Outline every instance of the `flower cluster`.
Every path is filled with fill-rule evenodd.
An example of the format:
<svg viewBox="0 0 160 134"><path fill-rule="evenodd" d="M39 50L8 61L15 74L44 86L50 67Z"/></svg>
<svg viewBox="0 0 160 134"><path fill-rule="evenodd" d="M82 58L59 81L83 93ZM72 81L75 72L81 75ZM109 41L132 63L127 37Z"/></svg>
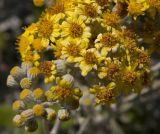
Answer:
<svg viewBox="0 0 160 134"><path fill-rule="evenodd" d="M126 95L131 92L140 93L142 88L147 85L149 70L150 59L149 52L142 47L138 43L137 35L130 29L121 24L121 20L124 16L131 15L135 20L138 16L143 15L151 8L159 11L158 0L126 0L122 1L96 0L59 0L45 10L37 22L24 29L24 33L18 37L17 44L17 49L21 56L22 62L21 67L15 66L11 70L7 80L7 85L11 87L18 87L22 89L18 99L13 104L13 110L17 112L17 114L13 120L17 127L25 126L26 130L33 131L37 129L36 117L41 117L52 121L56 115L56 111L51 108L54 104L59 104L58 116L60 120L68 120L70 115L70 110L75 110L80 106L79 101L83 95L83 90L81 85L85 84L88 88L91 94L95 95L95 103L97 104L108 105L116 101L116 97L122 94ZM35 88L36 84L39 80L46 85L47 89ZM33 123L35 125L28 126Z"/></svg>

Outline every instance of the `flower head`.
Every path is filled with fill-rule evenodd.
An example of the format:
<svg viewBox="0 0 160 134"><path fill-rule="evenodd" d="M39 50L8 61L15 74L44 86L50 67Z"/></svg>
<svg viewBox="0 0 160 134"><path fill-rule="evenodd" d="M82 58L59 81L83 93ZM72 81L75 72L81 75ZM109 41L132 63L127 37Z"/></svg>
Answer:
<svg viewBox="0 0 160 134"><path fill-rule="evenodd" d="M100 19L99 15L102 13L101 8L95 1L89 0L84 0L82 3L78 4L78 5L75 10L76 10L75 12L80 15L84 17L83 18L87 24L88 23L98 20L97 21L101 20Z"/></svg>
<svg viewBox="0 0 160 134"><path fill-rule="evenodd" d="M82 72L80 73L84 76L85 76L93 69L97 70L98 63L99 65L100 63L104 58L100 56L100 55L96 49L87 49L89 50L84 50L81 55L82 56L78 58L79 66Z"/></svg>
<svg viewBox="0 0 160 134"><path fill-rule="evenodd" d="M71 40L69 40L62 42L63 46L62 51L62 56L61 56L63 59L66 58L66 61L72 63L70 62L75 62L77 58L78 57L79 57L82 50L86 49L88 45L86 44L88 43L83 43L79 40L69 39Z"/></svg>
<svg viewBox="0 0 160 134"><path fill-rule="evenodd" d="M42 15L42 19L41 17L37 25L38 31L37 29L38 35L38 37L42 39L41 44L42 42L42 46L47 47L49 43L50 39L53 42L55 42L55 38L56 38L60 35L59 22L59 18L55 16L56 17L51 17L49 15L43 16Z"/></svg>
<svg viewBox="0 0 160 134"><path fill-rule="evenodd" d="M52 62L54 61L43 61L45 62L41 62L39 68L40 68L40 72L43 76L44 75L45 78L44 81L46 83L52 82L55 78L56 71L56 67L54 63Z"/></svg>
<svg viewBox="0 0 160 134"><path fill-rule="evenodd" d="M134 17L135 20L139 15L144 15L144 11L148 9L149 7L146 3L145 1L140 2L132 1L130 3L129 1L128 8L128 13Z"/></svg>
<svg viewBox="0 0 160 134"><path fill-rule="evenodd" d="M83 21L82 17L70 16L72 17L68 17L67 20L62 23L62 37L66 37L68 39L74 39L74 38L79 40L83 42L88 42L90 37L91 37L90 28L86 26L84 22Z"/></svg>
<svg viewBox="0 0 160 134"><path fill-rule="evenodd" d="M90 92L93 94L95 94L95 100L96 104L100 104L107 105L115 101L115 94L114 89L116 85L114 85L116 84L112 82L110 83L106 86L101 86L97 85L93 86L94 87L90 89Z"/></svg>

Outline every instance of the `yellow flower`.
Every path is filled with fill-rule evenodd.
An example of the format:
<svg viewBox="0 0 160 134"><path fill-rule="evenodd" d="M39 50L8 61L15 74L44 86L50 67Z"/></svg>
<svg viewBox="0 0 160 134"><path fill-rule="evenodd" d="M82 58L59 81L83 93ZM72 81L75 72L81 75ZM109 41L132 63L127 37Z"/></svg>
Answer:
<svg viewBox="0 0 160 134"><path fill-rule="evenodd" d="M45 114L45 110L43 106L39 104L37 104L33 106L33 109L32 109L35 116L43 116Z"/></svg>
<svg viewBox="0 0 160 134"><path fill-rule="evenodd" d="M32 93L33 92L28 89L23 89L20 94L19 96L21 100L26 100L30 99Z"/></svg>
<svg viewBox="0 0 160 134"><path fill-rule="evenodd" d="M20 84L21 88L25 88L29 89L31 87L32 81L28 78L27 77L22 79L21 78Z"/></svg>
<svg viewBox="0 0 160 134"><path fill-rule="evenodd" d="M34 63L35 66L38 66L39 65L39 61L38 60L40 59L40 55L37 53L32 51L28 51L24 54L22 54L22 61L24 62L28 62L29 61L33 63Z"/></svg>
<svg viewBox="0 0 160 134"><path fill-rule="evenodd" d="M52 86L51 89L46 92L46 97L48 100L49 101L59 101L63 104L67 104L71 107L73 108L75 103L72 102L76 101L74 102L79 102L79 100L82 95L81 90L78 88L74 88L71 83L63 79L57 78L56 83L57 85L56 86Z"/></svg>
<svg viewBox="0 0 160 134"><path fill-rule="evenodd" d="M158 0L146 0L146 2L150 7L154 7L155 8L160 9L160 1Z"/></svg>
<svg viewBox="0 0 160 134"><path fill-rule="evenodd" d="M16 100L12 105L13 112L14 111L19 112L17 111L24 110L25 109L25 105L23 101L19 100Z"/></svg>
<svg viewBox="0 0 160 134"><path fill-rule="evenodd" d="M37 100L44 100L45 95L44 94L44 90L40 88L38 88L34 90L33 93L33 97Z"/></svg>
<svg viewBox="0 0 160 134"><path fill-rule="evenodd" d="M15 78L19 79L23 77L24 75L24 73L22 69L18 66L14 66L10 71L10 75L14 77Z"/></svg>
<svg viewBox="0 0 160 134"><path fill-rule="evenodd" d="M35 39L34 39L32 43L32 45L33 49L39 52L43 50L44 48L42 45L41 39L39 38Z"/></svg>
<svg viewBox="0 0 160 134"><path fill-rule="evenodd" d="M98 5L104 8L106 6L109 4L109 0L95 0Z"/></svg>
<svg viewBox="0 0 160 134"><path fill-rule="evenodd" d="M23 118L22 119L21 115L15 115L13 119L13 124L14 122L15 126L20 128L20 127L24 126L25 122Z"/></svg>
<svg viewBox="0 0 160 134"><path fill-rule="evenodd" d="M39 67L33 67L29 68L29 70L27 72L27 76L32 79L37 77L38 76L40 72L38 68Z"/></svg>
<svg viewBox="0 0 160 134"><path fill-rule="evenodd" d="M95 46L98 50L102 50L101 51L102 56L106 56L110 50L111 51L113 49L117 49L119 47L120 43L120 42L117 35L116 36L116 32L105 32L107 33L100 34L98 35L96 40L95 41Z"/></svg>
<svg viewBox="0 0 160 134"><path fill-rule="evenodd" d="M45 111L46 109L47 116L47 120L52 121L56 118L56 111L50 108L46 108Z"/></svg>
<svg viewBox="0 0 160 134"><path fill-rule="evenodd" d="M90 93L94 94L95 96L95 100L96 104L109 105L109 104L114 102L115 100L115 92L114 90L116 86L114 82L109 83L107 86L102 86L96 85L92 87L94 88L90 88Z"/></svg>
<svg viewBox="0 0 160 134"><path fill-rule="evenodd" d="M113 81L113 79L114 81L116 77L118 72L119 72L120 68L120 62L117 60L113 60L112 62L111 58L107 58L106 57L104 66L100 67L99 69L99 73L98 74L99 78L104 79L102 78L106 78Z"/></svg>
<svg viewBox="0 0 160 134"><path fill-rule="evenodd" d="M81 43L81 42L80 40L70 39L71 40L66 40L62 42L63 46L62 51L62 56L61 56L64 60L66 57L67 62L75 62L77 57L81 55L80 54L82 50L87 48L88 44L87 46L87 43Z"/></svg>
<svg viewBox="0 0 160 134"><path fill-rule="evenodd" d="M37 31L37 23L32 23L30 26L26 27L24 27L25 32L21 35L27 37L30 35L34 35Z"/></svg>
<svg viewBox="0 0 160 134"><path fill-rule="evenodd" d="M62 44L62 39L58 39L60 40L56 40L55 43L56 44L51 44L51 48L52 47L54 52L53 53L54 55L57 59L61 57L61 53L63 45Z"/></svg>
<svg viewBox="0 0 160 134"><path fill-rule="evenodd" d="M80 40L84 42L89 42L89 38L91 37L90 28L86 26L84 22L83 21L82 17L78 16L80 17L73 16L72 17L68 17L66 21L63 21L62 26L62 37L69 39L75 39L73 38Z"/></svg>
<svg viewBox="0 0 160 134"><path fill-rule="evenodd" d="M31 44L33 41L33 36L27 36L29 37L25 36L22 36L18 37L17 43L18 47L17 48L18 52L22 55L26 53L27 53L27 50L28 52L31 48Z"/></svg>
<svg viewBox="0 0 160 134"><path fill-rule="evenodd" d="M133 85L136 81L138 77L137 78L138 74L136 72L129 70L125 70L127 71L124 71L122 75L123 75L122 78L123 82L128 85Z"/></svg>
<svg viewBox="0 0 160 134"><path fill-rule="evenodd" d="M96 49L94 48L90 48L92 49L84 50L83 51L81 54L82 56L78 58L77 59L78 63L79 61L79 66L82 72L80 73L84 76L85 76L93 69L97 70L97 67L99 63L101 63L102 60L104 60L104 58L100 56L100 55Z"/></svg>
<svg viewBox="0 0 160 134"><path fill-rule="evenodd" d="M100 19L100 14L102 14L101 8L95 1L89 0L84 0L82 3L78 4L78 5L75 9L75 13L82 16L83 20L84 19L86 23L89 23L97 20L98 22Z"/></svg>
<svg viewBox="0 0 160 134"><path fill-rule="evenodd" d="M135 19L140 15L144 15L144 13L149 7L145 1L144 0L140 1L136 1L132 0L128 3L128 13L133 16L134 20Z"/></svg>
<svg viewBox="0 0 160 134"><path fill-rule="evenodd" d="M50 39L53 42L55 42L56 39L54 39L60 35L59 18L55 16L50 17L52 16L46 15L46 16L42 16L42 19L41 17L37 25L38 29L38 37L42 39L42 46L47 47L49 43Z"/></svg>
<svg viewBox="0 0 160 134"><path fill-rule="evenodd" d="M55 3L51 6L47 8L45 13L51 15L51 16L55 16L61 19L65 18L64 17L72 12L74 8L74 1L72 0L58 0L60 1L56 1L56 3Z"/></svg>
<svg viewBox="0 0 160 134"><path fill-rule="evenodd" d="M108 11L106 12L102 15L103 16L103 23L102 23L104 26L111 26L114 27L120 24L120 16L118 14L115 13L112 13ZM103 23L104 23L104 24Z"/></svg>
<svg viewBox="0 0 160 134"><path fill-rule="evenodd" d="M40 73L44 75L45 79L44 77L44 82L46 83L53 82L53 81L55 78L56 71L56 67L53 61L43 61L45 62L41 62L39 68L40 66Z"/></svg>

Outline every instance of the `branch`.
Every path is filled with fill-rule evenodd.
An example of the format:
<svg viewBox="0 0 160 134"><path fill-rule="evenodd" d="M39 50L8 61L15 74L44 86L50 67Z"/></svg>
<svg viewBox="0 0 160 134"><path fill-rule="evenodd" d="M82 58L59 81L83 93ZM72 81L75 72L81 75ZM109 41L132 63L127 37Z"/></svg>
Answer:
<svg viewBox="0 0 160 134"><path fill-rule="evenodd" d="M60 127L61 123L61 122L57 116L57 118L55 122L54 126L51 131L50 134L58 134L58 131Z"/></svg>
<svg viewBox="0 0 160 134"><path fill-rule="evenodd" d="M151 68L152 71L156 71L160 70L160 63L158 63L152 67Z"/></svg>
<svg viewBox="0 0 160 134"><path fill-rule="evenodd" d="M90 115L83 123L80 128L78 132L76 133L79 134L83 134L83 133L85 130L88 124L91 119Z"/></svg>

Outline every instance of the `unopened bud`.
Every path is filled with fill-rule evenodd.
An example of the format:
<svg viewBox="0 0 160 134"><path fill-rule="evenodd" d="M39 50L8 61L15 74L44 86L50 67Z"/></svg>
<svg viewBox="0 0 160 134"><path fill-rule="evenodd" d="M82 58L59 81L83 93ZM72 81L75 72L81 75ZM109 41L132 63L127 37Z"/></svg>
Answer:
<svg viewBox="0 0 160 134"><path fill-rule="evenodd" d="M25 75L29 69L33 66L33 63L29 61L24 61L26 62L22 62L21 67L23 71L24 73L25 71Z"/></svg>
<svg viewBox="0 0 160 134"><path fill-rule="evenodd" d="M12 105L12 107L13 111L17 112L25 109L25 105L23 101L19 100L16 100Z"/></svg>
<svg viewBox="0 0 160 134"><path fill-rule="evenodd" d="M43 116L45 114L45 110L43 106L39 104L37 104L33 106L33 112L35 116Z"/></svg>
<svg viewBox="0 0 160 134"><path fill-rule="evenodd" d="M23 71L20 67L16 66L12 68L10 72L10 76L11 74L14 78L19 80L20 79L24 76L24 72Z"/></svg>
<svg viewBox="0 0 160 134"><path fill-rule="evenodd" d="M20 116L22 115L15 115L13 119L13 123L14 123L16 127L22 127L25 123L22 117Z"/></svg>
<svg viewBox="0 0 160 134"><path fill-rule="evenodd" d="M25 126L25 130L29 132L33 132L37 130L38 126L38 124L36 120L32 119L28 121L27 121Z"/></svg>
<svg viewBox="0 0 160 134"><path fill-rule="evenodd" d="M26 110L21 113L21 117L26 121L27 121L33 118L34 116L33 110L32 109L28 109Z"/></svg>
<svg viewBox="0 0 160 134"><path fill-rule="evenodd" d="M7 79L7 86L10 87L14 87L18 86L18 84L12 75L9 75Z"/></svg>
<svg viewBox="0 0 160 134"><path fill-rule="evenodd" d="M22 87L24 89L25 88L29 89L30 88L32 83L30 79L28 78L23 78L20 82L21 89Z"/></svg>
<svg viewBox="0 0 160 134"><path fill-rule="evenodd" d="M56 114L55 110L54 110L50 108L46 108L45 111L46 109L47 116L47 120L52 121L56 118Z"/></svg>
<svg viewBox="0 0 160 134"><path fill-rule="evenodd" d="M60 109L58 112L58 118L63 121L66 121L70 119L70 114L68 110L66 109Z"/></svg>

